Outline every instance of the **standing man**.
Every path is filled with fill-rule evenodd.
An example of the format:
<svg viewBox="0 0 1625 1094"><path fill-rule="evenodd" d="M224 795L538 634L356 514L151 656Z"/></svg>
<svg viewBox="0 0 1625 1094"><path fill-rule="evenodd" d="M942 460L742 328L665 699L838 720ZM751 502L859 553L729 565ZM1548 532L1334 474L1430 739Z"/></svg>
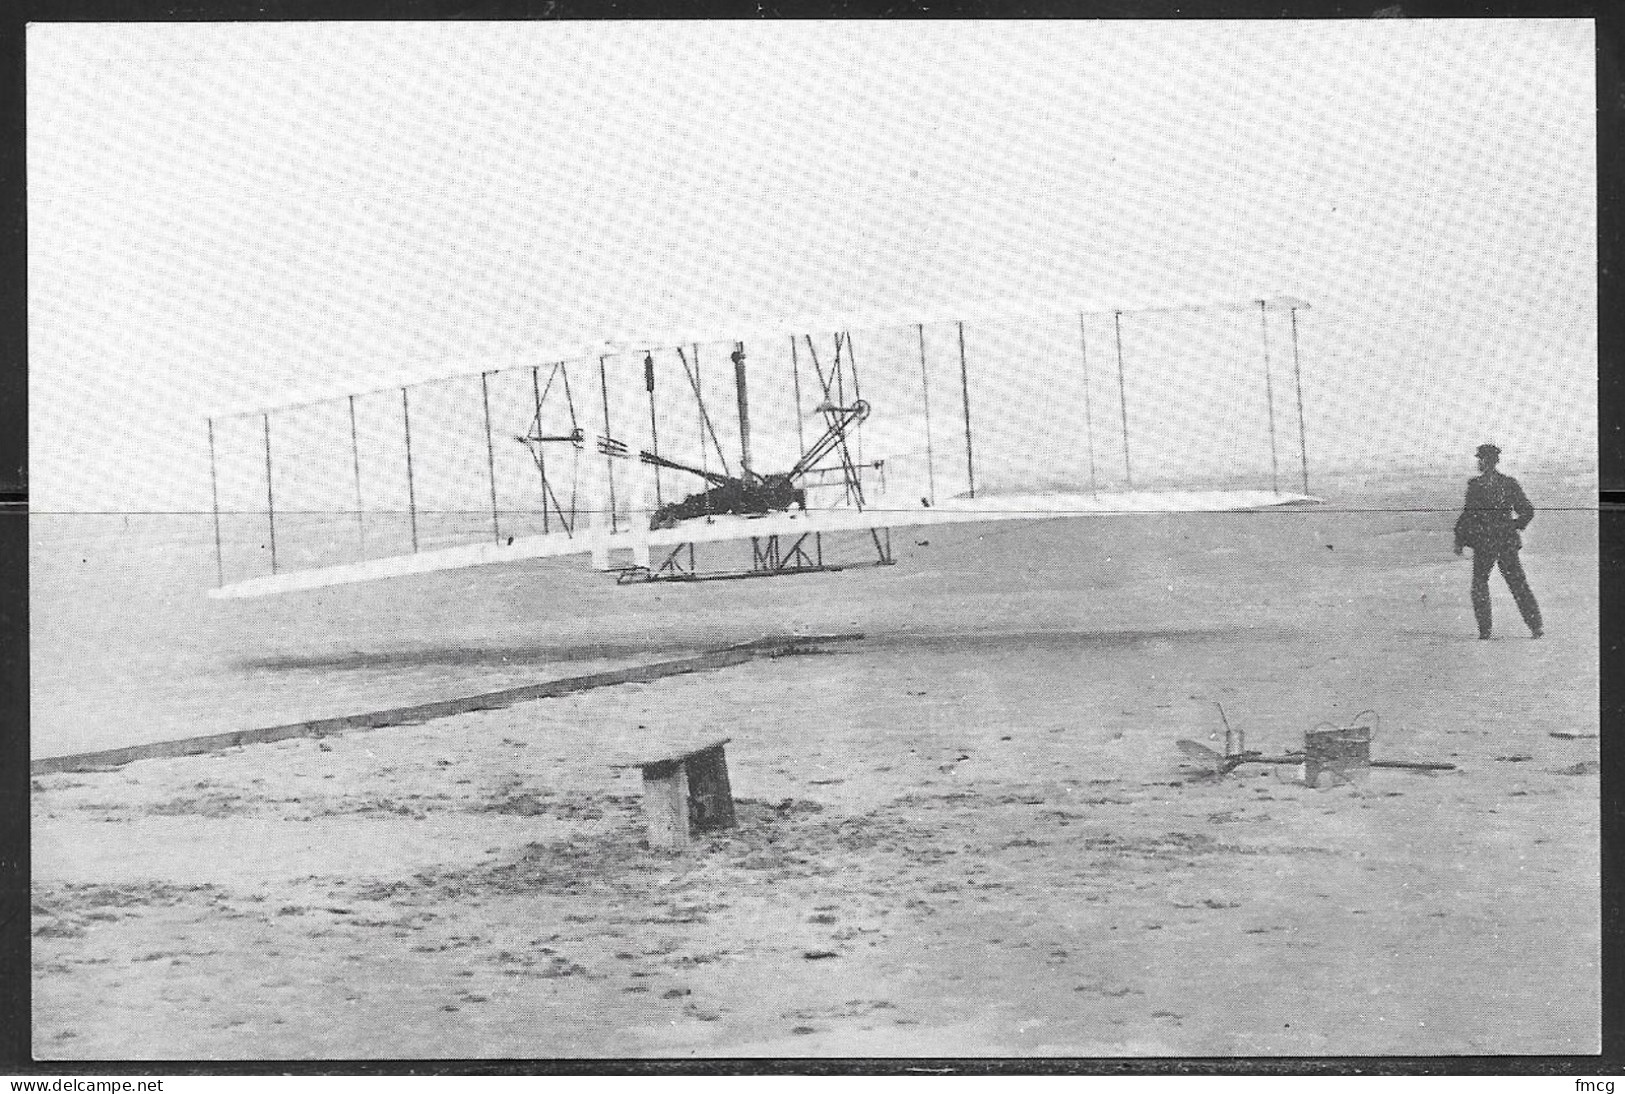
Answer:
<svg viewBox="0 0 1625 1094"><path fill-rule="evenodd" d="M1467 545L1473 548L1473 574L1470 595L1481 639L1491 638L1492 614L1488 580L1491 570L1498 565L1523 618L1535 639L1544 634L1539 607L1526 579L1519 557L1522 544L1519 532L1533 521L1535 511L1517 480L1496 471L1500 450L1493 444L1483 444L1475 450L1480 475L1469 480L1464 507L1455 527L1455 553L1460 556Z"/></svg>

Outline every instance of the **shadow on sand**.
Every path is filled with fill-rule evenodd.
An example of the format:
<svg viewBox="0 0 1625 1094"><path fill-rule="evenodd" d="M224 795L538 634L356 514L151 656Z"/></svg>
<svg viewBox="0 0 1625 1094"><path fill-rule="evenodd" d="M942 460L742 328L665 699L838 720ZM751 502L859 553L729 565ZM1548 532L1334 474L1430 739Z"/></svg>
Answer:
<svg viewBox="0 0 1625 1094"><path fill-rule="evenodd" d="M866 634L863 646L867 649L889 648L934 649L957 653L1006 653L1018 651L1054 651L1114 649L1127 649L1157 644L1185 644L1248 640L1278 641L1295 636L1295 632L1282 628L1237 626L1108 630L1057 630L989 631L942 633L907 631Z"/></svg>
<svg viewBox="0 0 1625 1094"><path fill-rule="evenodd" d="M237 669L279 672L316 671L351 671L435 667L488 667L541 666L563 662L623 660L692 653L708 644L697 641L676 642L651 639L643 642L530 644L489 646L437 645L292 655L285 654L236 660L232 666Z"/></svg>
<svg viewBox="0 0 1625 1094"><path fill-rule="evenodd" d="M460 644L259 657L235 661L237 669L278 672L395 670L431 667L470 667L507 668L587 661L639 660L653 656L676 656L731 644L725 641L674 641L665 636L651 636L643 641L607 643L566 643L482 646ZM899 649L968 652L1060 651L1111 648L1129 649L1152 644L1185 644L1246 639L1278 642L1295 634L1286 628L1238 626L1109 630L933 631L913 629L892 631L863 630L863 650ZM809 636L788 633L748 636L749 641L798 641Z"/></svg>

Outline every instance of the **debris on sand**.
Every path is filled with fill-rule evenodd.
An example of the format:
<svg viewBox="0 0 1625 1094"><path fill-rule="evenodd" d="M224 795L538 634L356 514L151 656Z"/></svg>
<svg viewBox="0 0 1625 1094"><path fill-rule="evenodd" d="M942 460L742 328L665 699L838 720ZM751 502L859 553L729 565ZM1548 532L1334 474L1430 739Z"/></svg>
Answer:
<svg viewBox="0 0 1625 1094"><path fill-rule="evenodd" d="M839 652L811 642L793 642L768 653L768 659L773 660L790 657L834 655Z"/></svg>
<svg viewBox="0 0 1625 1094"><path fill-rule="evenodd" d="M549 810L533 793L521 793L502 800L490 803L484 806L482 811L521 816L534 816L546 814Z"/></svg>

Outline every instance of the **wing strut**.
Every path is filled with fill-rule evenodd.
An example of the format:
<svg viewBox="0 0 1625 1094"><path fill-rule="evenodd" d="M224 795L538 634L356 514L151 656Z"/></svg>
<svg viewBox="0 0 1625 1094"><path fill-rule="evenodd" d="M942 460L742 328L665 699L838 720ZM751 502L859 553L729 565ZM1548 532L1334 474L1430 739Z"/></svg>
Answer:
<svg viewBox="0 0 1625 1094"><path fill-rule="evenodd" d="M500 544L501 538L499 523L494 460L494 448L492 440L488 383L489 372L481 372L481 387L485 434L487 449L493 533L494 540Z"/></svg>
<svg viewBox="0 0 1625 1094"><path fill-rule="evenodd" d="M1095 456L1092 433L1092 416L1090 398L1087 350L1087 335L1085 314L1079 313L1080 342L1084 396L1085 424L1085 431L1090 470L1091 495L1098 496Z"/></svg>
<svg viewBox="0 0 1625 1094"><path fill-rule="evenodd" d="M355 396L351 394L348 398L350 423L352 438L352 457L356 491L359 557L364 560L366 556L365 525L365 513L361 482L359 454L359 446L355 407Z"/></svg>
<svg viewBox="0 0 1625 1094"><path fill-rule="evenodd" d="M1301 370L1299 359L1296 314L1297 308L1292 306L1289 310L1291 326L1298 412L1300 421L1300 449L1303 492L1306 496L1309 492L1307 466L1306 434L1302 387Z"/></svg>
<svg viewBox="0 0 1625 1094"><path fill-rule="evenodd" d="M929 384L923 324L916 324L919 338L922 375L922 388L926 433L926 442L929 500L932 505L937 504L934 485L934 468L930 414Z"/></svg>
<svg viewBox="0 0 1625 1094"><path fill-rule="evenodd" d="M971 499L975 499L975 485L970 404L968 386L968 369L965 349L964 324L961 320L957 325L961 368L962 386L969 493Z"/></svg>
<svg viewBox="0 0 1625 1094"><path fill-rule="evenodd" d="M795 400L795 417L798 435L798 448L804 452L806 446L802 421L802 399L799 381L799 358L796 338L792 335L790 341L792 352L792 375Z"/></svg>
<svg viewBox="0 0 1625 1094"><path fill-rule="evenodd" d="M213 504L213 517L219 586L224 586L223 553L221 541L220 518L217 478L215 440L214 433L213 420L211 416L208 420L208 439L210 455L211 489Z"/></svg>
<svg viewBox="0 0 1625 1094"><path fill-rule="evenodd" d="M1128 490L1133 491L1132 475L1130 461L1129 428L1126 395L1126 382L1124 371L1121 330L1121 310L1114 313L1114 325L1119 373L1121 407L1124 441L1125 480Z"/></svg>
<svg viewBox="0 0 1625 1094"><path fill-rule="evenodd" d="M1276 494L1280 493L1275 423L1273 411L1273 384L1269 348L1267 309L1266 301L1259 299L1263 348L1263 356L1266 386L1266 403L1269 427L1270 447L1272 474L1272 488Z"/></svg>
<svg viewBox="0 0 1625 1094"><path fill-rule="evenodd" d="M409 404L407 387L402 386L401 391L402 397L407 479L409 494L409 507L413 554L418 551L418 534L415 503L415 491L411 445Z"/></svg>
<svg viewBox="0 0 1625 1094"><path fill-rule="evenodd" d="M269 538L271 571L273 576L277 573L277 563L274 510L274 490L273 486L271 448L269 424L269 416L266 412L262 417L265 443Z"/></svg>

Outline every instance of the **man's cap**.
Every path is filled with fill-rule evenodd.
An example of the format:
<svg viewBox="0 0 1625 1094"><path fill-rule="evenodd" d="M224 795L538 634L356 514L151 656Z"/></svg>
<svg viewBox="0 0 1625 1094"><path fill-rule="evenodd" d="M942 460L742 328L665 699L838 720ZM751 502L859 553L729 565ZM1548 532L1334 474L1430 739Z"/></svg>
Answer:
<svg viewBox="0 0 1625 1094"><path fill-rule="evenodd" d="M1501 450L1496 446L1492 444L1482 444L1476 450L1476 456L1482 459L1497 460L1501 454Z"/></svg>

